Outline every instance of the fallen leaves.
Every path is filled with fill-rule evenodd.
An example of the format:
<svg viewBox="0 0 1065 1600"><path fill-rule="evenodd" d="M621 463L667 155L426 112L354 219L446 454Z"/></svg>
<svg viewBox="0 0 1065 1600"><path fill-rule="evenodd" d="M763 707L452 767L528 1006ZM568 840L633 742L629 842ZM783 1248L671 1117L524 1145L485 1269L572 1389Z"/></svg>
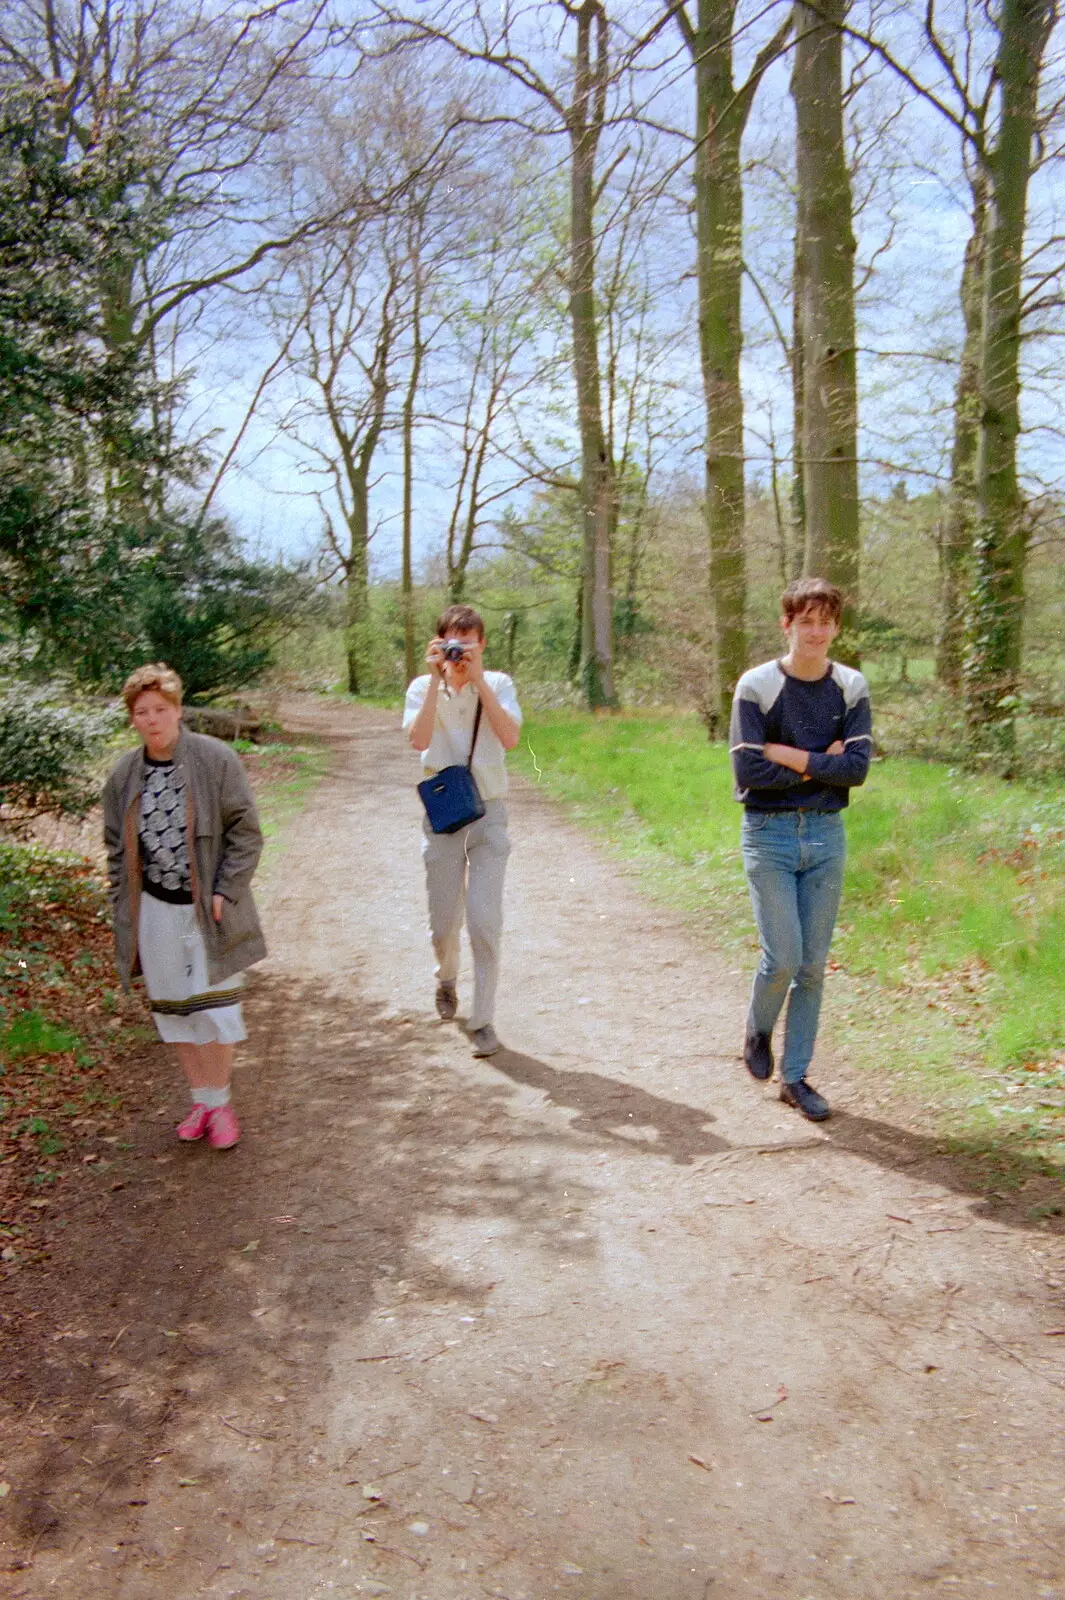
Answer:
<svg viewBox="0 0 1065 1600"><path fill-rule="evenodd" d="M4 1113L0 1128L0 1256L11 1271L39 1256L43 1188L56 1189L69 1174L103 1172L112 1164L111 1153L94 1147L115 1131L126 1083L125 1062L139 1043L137 1032L147 1022L140 1002L119 992L114 970L105 896L95 865L28 847L10 866L18 881L7 884L9 917L0 931L0 1029L11 1035L5 1048Z"/></svg>

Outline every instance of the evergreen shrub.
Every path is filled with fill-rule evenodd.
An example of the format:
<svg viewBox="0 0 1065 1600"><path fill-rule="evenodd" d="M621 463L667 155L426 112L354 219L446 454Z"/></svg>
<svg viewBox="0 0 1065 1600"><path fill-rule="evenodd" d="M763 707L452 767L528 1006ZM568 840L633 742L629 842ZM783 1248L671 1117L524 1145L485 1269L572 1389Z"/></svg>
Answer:
<svg viewBox="0 0 1065 1600"><path fill-rule="evenodd" d="M43 814L83 816L98 799L99 785L93 763L122 720L116 707L82 707L59 703L56 689L14 683L0 691L0 803L12 813L7 820L15 824Z"/></svg>

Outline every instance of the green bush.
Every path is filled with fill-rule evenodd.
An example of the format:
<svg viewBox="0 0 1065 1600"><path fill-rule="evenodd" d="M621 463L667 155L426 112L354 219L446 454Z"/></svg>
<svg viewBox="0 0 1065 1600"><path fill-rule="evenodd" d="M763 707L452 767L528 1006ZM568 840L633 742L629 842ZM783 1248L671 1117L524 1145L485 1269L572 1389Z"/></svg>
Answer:
<svg viewBox="0 0 1065 1600"><path fill-rule="evenodd" d="M99 785L91 766L119 722L118 712L110 708L84 708L60 703L56 689L10 684L0 694L0 804L12 809L15 823L43 814L83 816L97 800Z"/></svg>

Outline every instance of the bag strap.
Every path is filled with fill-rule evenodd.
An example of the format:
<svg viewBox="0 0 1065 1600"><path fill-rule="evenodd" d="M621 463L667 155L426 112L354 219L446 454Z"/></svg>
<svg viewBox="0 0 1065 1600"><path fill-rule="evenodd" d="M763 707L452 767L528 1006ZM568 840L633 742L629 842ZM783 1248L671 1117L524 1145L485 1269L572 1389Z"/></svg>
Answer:
<svg viewBox="0 0 1065 1600"><path fill-rule="evenodd" d="M467 764L467 770L472 770L474 750L481 720L483 705L478 695L478 701L472 736L470 754Z"/></svg>

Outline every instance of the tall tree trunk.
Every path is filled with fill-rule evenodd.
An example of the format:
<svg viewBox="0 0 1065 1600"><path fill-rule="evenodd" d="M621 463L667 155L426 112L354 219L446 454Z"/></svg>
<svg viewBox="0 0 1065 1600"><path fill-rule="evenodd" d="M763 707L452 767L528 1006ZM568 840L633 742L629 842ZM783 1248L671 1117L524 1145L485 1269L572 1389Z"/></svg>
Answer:
<svg viewBox="0 0 1065 1600"><path fill-rule="evenodd" d="M415 406L424 354L421 332L422 281L420 260L415 252L415 278L412 309L412 347L410 371L403 404L402 421L403 496L402 515L401 602L403 624L405 673L408 683L416 674L416 654L412 550L413 444Z"/></svg>
<svg viewBox="0 0 1065 1600"><path fill-rule="evenodd" d="M570 240L570 309L582 463L581 484L583 525L581 685L587 705L592 709L616 704L613 676L613 603L611 577L611 541L616 512L615 468L607 443L602 407L595 294L595 163L604 113L608 69L606 12L600 0L584 0L576 11L577 43L574 92L568 122L571 145Z"/></svg>
<svg viewBox="0 0 1065 1600"><path fill-rule="evenodd" d="M799 235L801 253L803 398L802 443L806 536L805 571L836 583L844 592L844 629L853 630L858 605L860 552L857 452L857 404L852 195L844 139L842 52L842 30L850 0L824 0L816 9L799 2L795 9L796 43L791 88L796 110ZM853 631L840 654L853 662L858 657Z"/></svg>
<svg viewBox="0 0 1065 1600"><path fill-rule="evenodd" d="M733 77L733 40L736 0L699 0L694 28L684 12L677 17L694 60L696 89L695 186L700 357L706 413L705 502L713 640L712 681L707 699L709 735L716 738L727 728L734 686L747 665L743 400L741 388L743 236L742 140L757 85L769 62L777 55L791 26L789 21L759 55L747 82L737 92Z"/></svg>
<svg viewBox="0 0 1065 1600"><path fill-rule="evenodd" d="M952 691L961 686L968 596L972 578L972 551L976 518L975 499L977 454L980 420L980 369L983 328L984 263L986 228L986 174L981 170L972 185L972 232L965 253L960 292L965 331L955 395L950 494L939 549L940 583L938 635L936 645L936 673L939 683Z"/></svg>
<svg viewBox="0 0 1065 1600"><path fill-rule="evenodd" d="M128 258L113 263L102 276L100 287L101 330L103 342L111 356L122 362L135 354L139 343L137 328L134 290L136 262ZM117 513L130 527L143 529L150 519L148 487L143 464L130 458L121 440L110 440L105 465L106 492Z"/></svg>
<svg viewBox="0 0 1065 1600"><path fill-rule="evenodd" d="M743 405L740 379L743 200L740 166L740 147L746 115L734 89L732 63L735 0L699 0L696 54L696 146L695 177L700 353L707 423L705 446L705 512L709 552L709 577L714 639L710 737L717 738L727 726L734 688L747 663Z"/></svg>
<svg viewBox="0 0 1065 1600"><path fill-rule="evenodd" d="M574 629L569 654L567 671L569 681L575 685L580 684L580 674L584 632L583 627L584 599L583 577L576 589L574 604Z"/></svg>
<svg viewBox="0 0 1065 1600"><path fill-rule="evenodd" d="M366 476L360 475L350 482L352 497L347 519L350 553L345 566L346 607L347 612L346 647L349 693L357 695L367 690L366 667L370 642L369 561L369 490Z"/></svg>
<svg viewBox="0 0 1065 1600"><path fill-rule="evenodd" d="M971 732L1007 764L1013 743L1013 704L1020 668L1028 535L1016 471L1023 252L1042 57L1055 13L1051 0L1002 0L995 74L999 84L999 129L995 147L988 161L989 195L980 376L981 415L976 468L977 524L969 645L966 662L966 715Z"/></svg>
<svg viewBox="0 0 1065 1600"><path fill-rule="evenodd" d="M802 327L803 304L805 291L803 278L804 260L800 219L797 208L793 257L792 286L792 345L791 370L793 413L792 481L791 494L791 522L792 542L788 575L789 581L800 576L806 556L806 515L803 460L804 400L803 338Z"/></svg>

